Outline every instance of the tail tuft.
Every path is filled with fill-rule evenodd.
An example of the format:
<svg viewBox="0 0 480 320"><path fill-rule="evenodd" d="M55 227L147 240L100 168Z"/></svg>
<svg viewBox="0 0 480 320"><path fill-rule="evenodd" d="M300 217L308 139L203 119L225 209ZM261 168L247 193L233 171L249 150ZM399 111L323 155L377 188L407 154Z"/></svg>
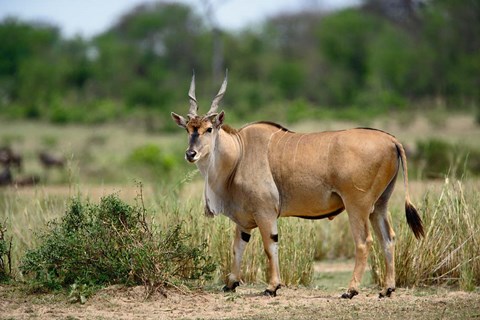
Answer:
<svg viewBox="0 0 480 320"><path fill-rule="evenodd" d="M406 201L405 205L405 209L407 222L410 227L416 238L417 239L419 239L425 236L424 234L423 223L415 207L408 201Z"/></svg>

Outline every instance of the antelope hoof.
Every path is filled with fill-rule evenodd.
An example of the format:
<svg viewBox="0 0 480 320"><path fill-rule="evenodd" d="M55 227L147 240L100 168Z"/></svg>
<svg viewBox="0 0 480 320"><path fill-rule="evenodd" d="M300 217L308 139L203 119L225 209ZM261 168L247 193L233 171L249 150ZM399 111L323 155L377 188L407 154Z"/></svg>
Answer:
<svg viewBox="0 0 480 320"><path fill-rule="evenodd" d="M275 297L278 295L276 293L279 288L280 290L281 285L277 285L277 287L273 290L266 289L263 293L264 296Z"/></svg>
<svg viewBox="0 0 480 320"><path fill-rule="evenodd" d="M384 292L380 292L379 297L380 298L391 297L392 294L395 290L395 288L387 288L385 292L384 294Z"/></svg>
<svg viewBox="0 0 480 320"><path fill-rule="evenodd" d="M223 291L226 292L235 292L236 290L236 286L237 288L240 284L239 281L237 281L232 284L232 287L228 287L226 284L223 288Z"/></svg>
<svg viewBox="0 0 480 320"><path fill-rule="evenodd" d="M342 294L341 298L346 299L351 299L355 296L358 295L358 291L354 289L351 289L349 290L345 293Z"/></svg>

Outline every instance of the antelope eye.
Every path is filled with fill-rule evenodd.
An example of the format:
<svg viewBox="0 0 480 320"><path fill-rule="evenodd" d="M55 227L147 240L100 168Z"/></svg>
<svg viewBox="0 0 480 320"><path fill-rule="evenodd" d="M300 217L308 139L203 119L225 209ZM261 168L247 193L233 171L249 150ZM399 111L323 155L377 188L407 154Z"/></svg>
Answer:
<svg viewBox="0 0 480 320"><path fill-rule="evenodd" d="M209 133L213 132L212 131L212 127L209 127L206 131Z"/></svg>

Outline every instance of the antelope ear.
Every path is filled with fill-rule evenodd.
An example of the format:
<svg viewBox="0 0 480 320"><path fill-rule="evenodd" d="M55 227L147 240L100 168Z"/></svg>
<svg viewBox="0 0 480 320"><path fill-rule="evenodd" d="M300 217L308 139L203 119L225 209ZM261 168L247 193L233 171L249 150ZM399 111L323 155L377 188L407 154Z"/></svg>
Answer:
<svg viewBox="0 0 480 320"><path fill-rule="evenodd" d="M225 114L223 110L218 114L216 114L212 122L216 129L220 128L223 125L225 117Z"/></svg>
<svg viewBox="0 0 480 320"><path fill-rule="evenodd" d="M185 119L181 116L173 112L171 112L172 119L174 120L179 127L186 128L187 123Z"/></svg>

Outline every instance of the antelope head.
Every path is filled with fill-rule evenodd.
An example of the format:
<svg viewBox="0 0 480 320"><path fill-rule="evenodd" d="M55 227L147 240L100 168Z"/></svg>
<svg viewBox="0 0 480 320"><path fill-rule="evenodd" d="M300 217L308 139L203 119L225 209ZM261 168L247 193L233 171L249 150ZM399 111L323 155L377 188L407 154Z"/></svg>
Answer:
<svg viewBox="0 0 480 320"><path fill-rule="evenodd" d="M227 85L227 72L225 78L218 93L213 100L210 109L205 115L201 116L197 115L198 106L195 94L195 75L192 76L189 92L190 107L186 118L172 112L171 115L176 124L186 130L188 134L188 147L185 154L185 158L189 163L194 163L208 155L215 136L222 125L224 120L224 110L219 113L217 111L219 104L225 93Z"/></svg>

